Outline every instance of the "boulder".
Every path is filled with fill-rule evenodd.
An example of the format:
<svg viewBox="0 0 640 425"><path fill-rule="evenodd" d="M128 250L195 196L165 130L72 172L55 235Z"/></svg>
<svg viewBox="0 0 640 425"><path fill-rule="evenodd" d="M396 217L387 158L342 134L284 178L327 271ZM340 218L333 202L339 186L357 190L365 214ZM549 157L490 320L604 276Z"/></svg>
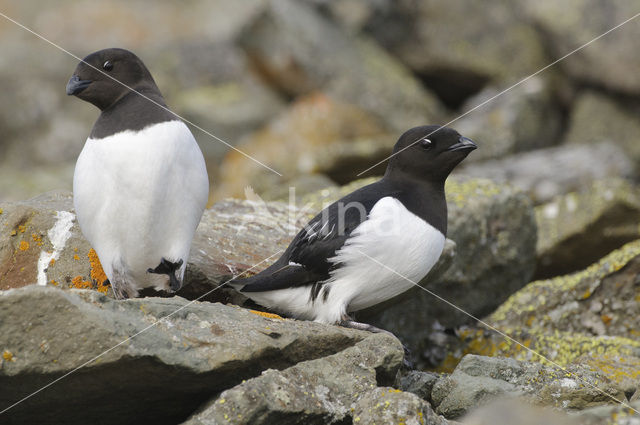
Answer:
<svg viewBox="0 0 640 425"><path fill-rule="evenodd" d="M570 144L582 144L593 148L604 143L613 143L619 146L633 162L636 167L640 167L640 122L638 118L640 106L617 102L614 98L591 91L586 91L577 98L570 113L568 126L563 142Z"/></svg>
<svg viewBox="0 0 640 425"><path fill-rule="evenodd" d="M95 291L30 286L0 292L0 323L4 324L0 338L0 349L3 353L0 368L0 410L29 397L3 414L3 423L144 423L174 424L184 420L200 405L222 391L258 375L266 369L285 369L302 362L336 354L366 339L370 333L304 321L286 320L274 315L266 315L237 307L209 303L191 302L179 297L134 299L117 301ZM348 368L347 359L354 361L351 370L364 376L375 386L376 372L384 382L389 381L402 360L402 351L398 342L388 337L378 338L364 349L356 348L342 357L342 367ZM339 363L328 361L326 367L332 368ZM366 367L358 364L369 359Z"/></svg>
<svg viewBox="0 0 640 425"><path fill-rule="evenodd" d="M214 200L229 197L243 198L246 186L250 186L260 195L273 191L273 187L286 187L295 184L298 176L309 174L324 174L334 181L344 183L357 178L356 174L389 155L398 136L389 134L372 115L353 105L344 103L320 93L316 93L297 100L290 108L262 129L247 138L238 145L239 149L281 174L280 176L236 151L230 151L225 157L220 167L220 182L214 186ZM302 186L296 186L297 194L301 195ZM385 168L379 168L378 174L383 174Z"/></svg>
<svg viewBox="0 0 640 425"><path fill-rule="evenodd" d="M436 373L415 370L411 370L405 375L399 378L396 386L403 391L412 393L424 400L430 401L431 392L437 380L441 378L441 375Z"/></svg>
<svg viewBox="0 0 640 425"><path fill-rule="evenodd" d="M640 239L623 246L582 271L573 274L532 282L514 294L493 313L488 318L489 323L500 328L507 327L542 331L549 334L556 332L565 332L592 335L620 336L635 339L640 328L640 306L638 302L638 284L640 272Z"/></svg>
<svg viewBox="0 0 640 425"><path fill-rule="evenodd" d="M358 400L353 409L353 423L365 425L388 424L395 424L418 425L426 424L433 425L453 425L453 423L434 413L430 405L416 395L388 387L379 387L366 394Z"/></svg>
<svg viewBox="0 0 640 425"><path fill-rule="evenodd" d="M351 34L306 3L287 0L271 0L239 36L239 41L260 74L275 87L291 97L307 94L314 90L321 90L347 103L351 103L372 113L396 131L403 131L414 126L436 121L441 115L440 107L434 97L426 91L410 71L366 36Z"/></svg>
<svg viewBox="0 0 640 425"><path fill-rule="evenodd" d="M216 423L243 424L313 424L342 423L356 417L353 408L354 403L365 394L375 389L378 384L390 383L402 363L403 351L398 341L386 335L375 334L336 354L318 359L301 362L294 366L280 371L271 369L265 371L259 376L245 381L238 385L223 392L203 407L184 424L201 425Z"/></svg>
<svg viewBox="0 0 640 425"><path fill-rule="evenodd" d="M544 366L538 363L519 362L513 359L466 355L452 374L438 381L432 390L432 398L436 413L441 414L447 418L458 418L475 407L484 405L497 398L508 396L519 396L531 400L532 403L567 410L578 410L594 406L615 402L614 398L625 400L625 394L605 377L595 372L589 372L577 366L571 366L563 370L552 366Z"/></svg>
<svg viewBox="0 0 640 425"><path fill-rule="evenodd" d="M556 145L560 141L562 118L559 104L555 97L554 90L549 82L538 77L534 77L520 85L517 93L494 97L505 88L492 87L483 90L466 102L462 109L466 112L486 102L487 103L452 124L461 134L477 142L480 147L467 161L478 162L488 159L500 158L518 152L535 150Z"/></svg>
<svg viewBox="0 0 640 425"><path fill-rule="evenodd" d="M502 159L492 160L467 165L463 164L454 174L490 179L498 183L510 184L525 191L536 204L550 201L553 197L575 191L588 189L596 180L619 177L633 177L635 173L635 166L622 149L614 143L605 142L586 146L574 145L566 145L511 155Z"/></svg>
<svg viewBox="0 0 640 425"><path fill-rule="evenodd" d="M529 16L535 26L539 28L554 58L560 58L580 46L602 35L632 17L638 12L638 3L634 1L613 4L600 0L573 0L570 6L551 0L531 2L521 2L524 14ZM636 42L640 37L640 30L636 23L630 22L608 35L599 39L595 45L577 51L561 61L558 66L574 80L594 86L602 86L612 90L630 94L640 94L640 75L628 71L640 67L640 59L636 53ZM584 19L590 15L593 19Z"/></svg>
<svg viewBox="0 0 640 425"><path fill-rule="evenodd" d="M640 216L640 189L623 180L617 179L599 180L582 192L574 192L557 197L545 204L536 207L536 219L538 226L538 241L536 250L538 257L535 279L542 279L578 271L597 261L612 251L627 243L640 238L640 228L637 221Z"/></svg>
<svg viewBox="0 0 640 425"><path fill-rule="evenodd" d="M378 7L365 26L366 30L388 50L398 57L416 73L451 107L455 109L470 95L475 93L490 81L498 85L514 82L545 66L549 62L540 36L524 14L516 13L512 3L503 0L493 1L490 7L482 3L470 3L463 0L450 1L443 3L436 0L420 1L403 0L393 2L387 7ZM504 54L508 55L508 66Z"/></svg>

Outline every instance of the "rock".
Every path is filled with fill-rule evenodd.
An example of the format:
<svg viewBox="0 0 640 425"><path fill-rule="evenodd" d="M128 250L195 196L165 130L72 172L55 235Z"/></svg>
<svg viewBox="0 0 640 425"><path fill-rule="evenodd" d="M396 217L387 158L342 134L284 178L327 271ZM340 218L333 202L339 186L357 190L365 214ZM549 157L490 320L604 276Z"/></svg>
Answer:
<svg viewBox="0 0 640 425"><path fill-rule="evenodd" d="M546 43L556 59L562 57L566 54L601 35L634 16L638 9L638 2L623 2L612 5L608 2L597 0L577 0L572 2L570 7L551 0L535 2L522 2L525 13L530 16L546 38ZM609 36L598 39L596 48L585 48L572 54L558 64L571 78L585 84L603 86L609 89L631 94L640 94L640 76L628 70L640 66L640 59L636 54L636 42L640 37L640 29L632 23L619 28ZM585 16L597 17L597 19L584 19Z"/></svg>
<svg viewBox="0 0 640 425"><path fill-rule="evenodd" d="M638 422L638 411L640 411L640 402L635 402L629 403L625 406L621 405L601 406L595 407L576 413L575 416L581 425L599 425L603 424L612 425L636 425Z"/></svg>
<svg viewBox="0 0 640 425"><path fill-rule="evenodd" d="M109 289L102 284L106 278L95 253L81 233L75 221L75 215L72 211L72 194L60 191L47 193L27 201L0 204L0 290L20 287L31 284L50 285L61 287L95 288L104 293Z"/></svg>
<svg viewBox="0 0 640 425"><path fill-rule="evenodd" d="M447 353L445 361L437 367L438 371L451 373L464 355L471 354L494 357L509 357L520 361L535 362L546 364L552 361L562 366L575 365L602 375L627 395L631 394L636 388L640 387L640 372L638 368L640 352L640 342L628 338L608 336L594 336L564 331L545 332L541 330L523 328L517 324L513 327L506 325L496 328L511 338L508 338L493 331L470 328L459 329L455 335L438 341Z"/></svg>
<svg viewBox="0 0 640 425"><path fill-rule="evenodd" d="M631 177L635 175L634 165L620 148L612 143L603 142L596 145L585 146L573 145L566 145L511 155L499 160L490 160L480 163L475 163L461 167L456 174L490 179L498 183L507 183L523 190L529 195L536 204L547 202L556 196L589 188L594 181L607 178L620 177Z"/></svg>
<svg viewBox="0 0 640 425"><path fill-rule="evenodd" d="M263 77L284 93L292 97L303 95L315 90L321 90L347 103L351 103L372 113L397 132L428 122L437 121L441 114L437 101L422 86L411 72L366 36L351 34L319 13L310 5L288 0L272 0L261 14L257 15L240 36L239 41Z"/></svg>
<svg viewBox="0 0 640 425"><path fill-rule="evenodd" d="M554 367L546 367L537 363L520 362L513 359L466 355L451 375L439 380L433 388L432 397L436 412L448 418L457 418L477 406L481 406L498 397L511 396L519 396L527 398L536 404L567 410L579 410L588 407L611 403L613 397L623 400L625 396L623 392L602 375L595 372L590 372L577 366L570 366L564 371Z"/></svg>
<svg viewBox="0 0 640 425"><path fill-rule="evenodd" d="M461 110L468 111L485 102L489 102L453 123L457 131L477 142L481 148L469 158L472 162L479 162L483 160L499 158L518 152L527 151L553 146L560 141L561 121L561 112L553 90L547 81L535 77L520 85L518 94L501 96L491 100L504 88L487 88L467 101Z"/></svg>
<svg viewBox="0 0 640 425"><path fill-rule="evenodd" d="M620 336L636 339L640 328L639 282L640 268L640 239L625 245L584 270L576 273L551 279L532 282L514 294L492 314L488 318L489 323L500 328L507 327L542 331L549 334L556 332L566 332L590 335Z"/></svg>
<svg viewBox="0 0 640 425"><path fill-rule="evenodd" d="M39 423L50 417L61 423L178 423L186 418L201 404L220 392L258 375L265 369L285 369L303 361L317 359L338 353L369 337L369 333L310 322L265 317L245 309L209 303L189 302L179 297L134 299L117 301L94 291L62 290L50 287L29 286L0 292L0 323L4 324L0 339L3 360L0 369L0 406L4 409L60 377L55 384L14 407L3 415L3 423ZM377 339L372 350L358 349L347 359L371 359L368 367L352 366L354 370L371 377L375 385L376 371L387 378L401 362L401 349L398 343L387 337L384 341Z"/></svg>
<svg viewBox="0 0 640 425"><path fill-rule="evenodd" d="M579 425L580 423L570 416L550 409L533 406L525 400L521 400L512 398L508 398L503 400L498 400L487 405L474 410L468 415L461 419L463 424L468 425L511 425L515 424L522 425Z"/></svg>
<svg viewBox="0 0 640 425"><path fill-rule="evenodd" d="M446 425L453 424L442 417L435 414L429 404L415 395L387 387L381 387L373 390L361 397L355 405L353 415L353 423L365 425L386 424L396 424L419 425L425 424L434 425Z"/></svg>
<svg viewBox="0 0 640 425"><path fill-rule="evenodd" d="M528 283L535 266L534 253L536 241L536 230L531 203L523 193L506 186L497 185L482 179L448 178L446 189L449 211L449 226L448 237L456 243L456 254L451 265L441 277L427 277L421 285L472 315L480 317L489 313L501 304L508 296ZM363 312L357 319L368 321L397 335L411 349L418 366L427 366L433 361L428 353L429 346L428 335L432 333L435 326L454 327L472 321L469 316L444 303L422 289L414 288L404 294L396 304L381 312Z"/></svg>
<svg viewBox="0 0 640 425"><path fill-rule="evenodd" d="M434 385L441 376L436 373L412 370L400 379L398 384L398 388L403 391L412 393L425 400L429 401L431 396L431 392Z"/></svg>
<svg viewBox="0 0 640 425"><path fill-rule="evenodd" d="M640 212L640 190L626 181L618 179L609 179L595 182L591 187L582 192L574 192L558 197L547 203L536 207L536 219L538 226L538 238L537 249L538 261L535 278L540 279L547 278L581 270L624 244L640 238L640 228L637 223Z"/></svg>
<svg viewBox="0 0 640 425"><path fill-rule="evenodd" d="M489 81L500 84L514 82L547 65L549 61L539 36L523 14L514 13L511 3L503 1L492 2L491 8L479 3L471 4L462 0L450 1L445 4L436 0L418 2L407 0L394 3L376 13L365 27L379 42L416 72L451 108L456 109L468 96L477 92ZM505 52L509 57L508 66L505 66Z"/></svg>
<svg viewBox="0 0 640 425"><path fill-rule="evenodd" d="M567 144L585 144L591 147L606 143L614 143L624 150L626 154L634 163L636 167L640 167L640 121L638 121L638 113L640 107L616 103L614 99L598 93L587 91L577 98L570 114L568 128L564 139Z"/></svg>
<svg viewBox="0 0 640 425"><path fill-rule="evenodd" d="M298 100L283 114L267 126L238 145L240 149L284 176L279 176L236 151L229 151L220 167L221 181L214 186L214 198L243 197L246 186L251 186L260 196L274 187L287 187L294 183L297 176L314 173L327 175L333 181L345 183L356 178L358 173L391 153L396 137L390 134L369 114L357 107L343 103L321 94L314 94ZM385 168L380 168L379 175L383 174Z"/></svg>
<svg viewBox="0 0 640 425"><path fill-rule="evenodd" d="M265 371L260 375L223 392L188 420L185 424L193 425L217 423L244 424L321 424L348 421L354 416L352 406L361 395L369 392L379 384L389 383L402 363L403 351L398 341L386 335L372 334L371 336L336 354L318 359L306 361L281 371L270 369Z"/></svg>

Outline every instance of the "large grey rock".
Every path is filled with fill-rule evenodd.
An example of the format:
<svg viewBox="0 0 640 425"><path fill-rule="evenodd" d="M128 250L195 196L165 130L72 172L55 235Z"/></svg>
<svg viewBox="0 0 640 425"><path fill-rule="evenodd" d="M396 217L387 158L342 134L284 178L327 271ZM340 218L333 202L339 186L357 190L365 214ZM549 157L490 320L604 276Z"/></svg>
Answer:
<svg viewBox="0 0 640 425"><path fill-rule="evenodd" d="M502 400L498 400L487 405L474 410L463 418L461 420L464 425L511 425L515 424L522 425L577 425L582 424L578 420L560 412L547 408L543 408L532 405L525 400L509 398Z"/></svg>
<svg viewBox="0 0 640 425"><path fill-rule="evenodd" d="M371 391L379 384L384 385L391 382L402 362L404 354L401 346L397 340L382 334L374 334L366 339L334 355L303 362L282 371L270 369L255 377L223 392L190 418L185 424L198 425L223 423L236 424L314 424L345 423L358 413L353 413L353 406L362 395Z"/></svg>
<svg viewBox="0 0 640 425"><path fill-rule="evenodd" d="M565 145L512 155L498 160L491 160L462 166L456 173L457 174L490 179L498 183L507 183L527 192L536 204L548 202L555 196L588 188L597 180L615 177L633 177L636 173L634 164L620 147L614 143L604 142L587 146L573 145Z"/></svg>
<svg viewBox="0 0 640 425"><path fill-rule="evenodd" d="M453 425L453 423L434 413L430 405L416 395L388 387L381 387L373 390L361 397L355 405L353 409L353 423L361 425L394 424L419 425L425 424L434 425Z"/></svg>
<svg viewBox="0 0 640 425"><path fill-rule="evenodd" d="M616 336L637 339L637 331L640 327L640 307L636 298L640 272L640 240L636 240L611 253L582 271L573 274L532 282L514 294L493 313L488 318L488 322L499 328L512 327L534 331L543 331L548 334L561 331L577 334Z"/></svg>
<svg viewBox="0 0 640 425"><path fill-rule="evenodd" d="M538 261L535 279L547 278L580 270L597 261L605 255L627 243L640 238L640 228L637 221L640 216L640 189L626 181L618 179L608 179L595 182L592 186L581 192L574 192L558 197L547 203L536 207L536 219L538 226L538 238L537 249Z"/></svg>
<svg viewBox="0 0 640 425"><path fill-rule="evenodd" d="M576 99L569 118L568 128L564 138L565 143L574 144L581 144L593 147L605 143L613 143L619 146L634 163L636 167L640 167L640 121L639 117L640 107L636 104L635 106L617 102L612 98L596 92L587 91L583 93Z"/></svg>
<svg viewBox="0 0 640 425"><path fill-rule="evenodd" d="M5 408L60 378L57 382L12 408L2 416L3 423L159 423L176 423L185 419L201 404L219 392L260 374L265 369L283 369L304 361L335 354L367 338L369 333L309 322L262 317L246 309L208 303L190 303L179 297L167 299L149 298L117 301L93 291L65 291L55 288L30 286L0 292L0 349L3 353L0 371L0 409ZM375 377L374 369L386 377L401 361L401 347L387 336L384 346L379 340L374 351L365 351L360 356L375 358L363 372Z"/></svg>
<svg viewBox="0 0 640 425"><path fill-rule="evenodd" d="M519 362L513 359L466 355L451 375L438 381L432 390L432 399L436 412L448 418L457 418L474 408L485 404L497 398L509 396L521 396L536 404L568 410L578 410L593 406L615 402L614 398L624 400L625 396L623 391L601 374L578 366L569 366L566 371L550 366L544 366L538 363Z"/></svg>
<svg viewBox="0 0 640 425"><path fill-rule="evenodd" d="M468 111L488 101L487 103L452 124L461 134L476 141L481 148L467 159L476 162L488 159L500 158L513 153L538 149L555 145L560 141L561 121L561 111L552 86L548 81L535 77L525 82L518 88L518 92L506 94L489 101L503 90L494 87L486 89L467 101L461 110Z"/></svg>
<svg viewBox="0 0 640 425"><path fill-rule="evenodd" d="M400 390L412 393L429 402L433 387L437 381L441 376L437 373L412 370L400 378L397 386Z"/></svg>
<svg viewBox="0 0 640 425"><path fill-rule="evenodd" d="M291 96L296 96L320 89L338 98L372 112L397 131L436 120L441 114L436 100L421 85L411 72L367 37L351 35L342 28L320 14L308 4L287 0L271 0L265 9L241 34L240 41L257 68L272 84Z"/></svg>
<svg viewBox="0 0 640 425"><path fill-rule="evenodd" d="M379 42L421 76L426 83L452 106L456 107L467 96L474 93L490 81L499 84L516 81L541 68L549 62L541 39L524 14L516 12L513 3L502 0L496 0L489 3L472 3L461 0L442 2L435 0L422 1L400 0L377 8L365 27ZM505 62L505 53L510 58Z"/></svg>
<svg viewBox="0 0 640 425"><path fill-rule="evenodd" d="M551 0L532 2L522 2L523 9L541 30L546 39L546 43L555 58L560 58L580 46L602 35L635 15L640 7L640 3L636 0L612 3L605 0L574 0L568 3ZM640 66L640 59L636 53L637 49L636 42L640 37L640 30L636 22L629 22L599 39L592 45L572 54L557 65L573 78L581 82L631 94L640 94L640 76L636 73L628 71Z"/></svg>

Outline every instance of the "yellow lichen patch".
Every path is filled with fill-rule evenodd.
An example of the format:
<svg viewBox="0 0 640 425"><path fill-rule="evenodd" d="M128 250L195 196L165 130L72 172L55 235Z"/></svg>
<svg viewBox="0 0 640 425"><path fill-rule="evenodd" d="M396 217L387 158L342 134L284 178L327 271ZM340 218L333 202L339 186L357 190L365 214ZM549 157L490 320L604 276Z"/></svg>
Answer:
<svg viewBox="0 0 640 425"><path fill-rule="evenodd" d="M14 236L18 233L17 232L16 230L12 230L10 234L10 236Z"/></svg>
<svg viewBox="0 0 640 425"><path fill-rule="evenodd" d="M25 241L21 241L19 245L19 249L22 251L24 251L28 250L30 246L28 242Z"/></svg>
<svg viewBox="0 0 640 425"><path fill-rule="evenodd" d="M93 248L89 250L88 256L90 264L90 276L92 280L96 282L99 286L104 285L105 281L108 279L102 267L96 251Z"/></svg>
<svg viewBox="0 0 640 425"><path fill-rule="evenodd" d="M277 319L284 320L282 317L276 314L270 313L254 310L248 310L252 313L263 317L274 319Z"/></svg>
<svg viewBox="0 0 640 425"><path fill-rule="evenodd" d="M19 224L18 229L20 233L24 233L26 230L27 226L25 225L20 225Z"/></svg>
<svg viewBox="0 0 640 425"><path fill-rule="evenodd" d="M56 261L55 258L52 258L49 263L49 267L50 267L54 266Z"/></svg>
<svg viewBox="0 0 640 425"><path fill-rule="evenodd" d="M82 279L82 276L77 276L72 279L70 287L71 287L79 289L91 289L92 287L91 283Z"/></svg>
<svg viewBox="0 0 640 425"><path fill-rule="evenodd" d="M53 279L51 279L50 281L50 285L51 284L54 286L58 286L58 282Z"/></svg>
<svg viewBox="0 0 640 425"><path fill-rule="evenodd" d="M106 280L102 282L98 282L95 289L99 292L105 294L109 291L109 287L111 287L106 283L107 281Z"/></svg>
<svg viewBox="0 0 640 425"><path fill-rule="evenodd" d="M14 354L7 350L4 350L2 357L5 361L15 361L15 359Z"/></svg>
<svg viewBox="0 0 640 425"><path fill-rule="evenodd" d="M76 253L73 257L74 260L79 261L80 259L80 258Z"/></svg>
<svg viewBox="0 0 640 425"><path fill-rule="evenodd" d="M0 209L0 214L4 213L3 212L3 210L1 207Z"/></svg>

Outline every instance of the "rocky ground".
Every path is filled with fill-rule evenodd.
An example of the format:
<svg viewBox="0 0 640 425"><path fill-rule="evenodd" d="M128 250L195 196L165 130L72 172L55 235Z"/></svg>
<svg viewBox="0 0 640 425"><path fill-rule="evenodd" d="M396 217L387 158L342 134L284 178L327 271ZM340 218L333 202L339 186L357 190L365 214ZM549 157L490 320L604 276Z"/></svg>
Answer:
<svg viewBox="0 0 640 425"><path fill-rule="evenodd" d="M160 1L152 11L143 0L96 2L68 0L54 5L31 1L0 5L0 10L81 56L103 47L120 46L136 51L151 69L171 108L281 173L279 177L193 128L207 159L213 192L193 244L184 287L175 298L157 294L134 300L114 301L97 256L77 227L70 190L73 165L98 111L64 94L64 86L77 62L0 17L0 89L0 310L0 411L28 397L0 416L0 423L317 424L640 424L640 82L637 23L628 24L458 120L460 115L497 95L515 83L640 11L640 2L613 3L600 0L513 2L317 0L192 1L188 6ZM449 227L447 246L438 266L417 287L391 301L359 313L356 318L392 331L398 338L278 317L220 284L236 274L257 272L274 261L303 223L333 200L378 178L384 166L359 174L388 154L399 134L410 126L454 120L452 126L481 145L448 181ZM65 25L60 25L60 8L64 9Z"/></svg>

